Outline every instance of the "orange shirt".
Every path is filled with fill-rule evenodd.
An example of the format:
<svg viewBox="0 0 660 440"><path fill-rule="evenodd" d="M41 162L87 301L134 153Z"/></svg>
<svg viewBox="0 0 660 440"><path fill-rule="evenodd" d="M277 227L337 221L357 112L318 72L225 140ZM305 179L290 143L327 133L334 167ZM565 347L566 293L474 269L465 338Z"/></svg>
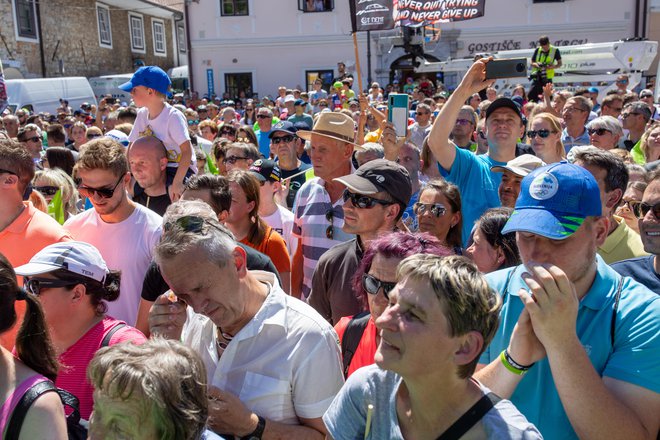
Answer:
<svg viewBox="0 0 660 440"><path fill-rule="evenodd" d="M352 358L348 371L348 376L349 376L358 369L362 367L374 364L374 356L378 346L376 340L378 330L372 317L370 317L361 339ZM341 318L334 328L341 342L345 331L352 317L353 316Z"/></svg>
<svg viewBox="0 0 660 440"><path fill-rule="evenodd" d="M26 207L18 217L8 226L0 232L0 251L9 261L14 268L27 263L33 256L45 247L56 242L73 240L68 232L55 220L47 214L34 208L31 202L23 202ZM12 328L0 336L0 345L9 350L13 349L17 332L22 321L25 310L25 301L15 301L15 308L17 315L17 322ZM18 276L19 287L22 285L22 277Z"/></svg>
<svg viewBox="0 0 660 440"><path fill-rule="evenodd" d="M286 243L280 234L274 230L269 226L267 226L265 237L260 244L256 245L248 242L247 237L243 238L240 242L251 247L264 254L270 257L278 272L281 273L291 272L291 268L290 257L286 247Z"/></svg>

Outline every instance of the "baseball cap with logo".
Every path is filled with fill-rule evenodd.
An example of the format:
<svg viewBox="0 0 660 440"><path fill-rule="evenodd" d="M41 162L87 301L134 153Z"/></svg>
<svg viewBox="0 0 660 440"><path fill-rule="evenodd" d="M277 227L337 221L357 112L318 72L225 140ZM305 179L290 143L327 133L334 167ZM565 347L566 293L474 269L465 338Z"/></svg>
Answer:
<svg viewBox="0 0 660 440"><path fill-rule="evenodd" d="M129 138L125 133L119 130L115 129L106 132L104 136L112 139L118 142L124 146L124 147L128 147L130 143Z"/></svg>
<svg viewBox="0 0 660 440"><path fill-rule="evenodd" d="M503 108L508 108L515 112L519 116L522 122L523 117L520 108L512 99L506 98L498 98L491 103L486 111L486 119L488 119L493 112L498 109Z"/></svg>
<svg viewBox="0 0 660 440"><path fill-rule="evenodd" d="M52 244L46 247L32 257L28 263L14 269L17 274L23 276L32 276L51 272L63 269L76 274L101 282L103 282L108 272L108 268L100 253L97 248L90 244L83 242L71 241Z"/></svg>
<svg viewBox="0 0 660 440"><path fill-rule="evenodd" d="M407 206L412 195L412 185L410 177L406 169L395 162L384 159L376 159L366 163L357 169L355 173L333 179L345 185L352 191L364 195L371 195L381 192L387 193L398 202L403 205Z"/></svg>
<svg viewBox="0 0 660 440"><path fill-rule="evenodd" d="M274 125L271 131L267 136L272 139L273 135L278 132L283 132L288 134L295 135L298 130L293 122L287 121L281 121Z"/></svg>
<svg viewBox="0 0 660 440"><path fill-rule="evenodd" d="M502 231L503 234L516 231L533 233L554 240L562 240L571 236L583 223L588 216L600 216L602 212L599 187L593 175L584 168L563 161L536 169L523 178L521 185L521 190L512 214Z"/></svg>
<svg viewBox="0 0 660 440"><path fill-rule="evenodd" d="M536 156L529 154L523 154L513 159L503 166L494 166L489 169L494 172L501 172L508 171L521 177L527 176L530 172L539 167L546 165L541 159Z"/></svg>
<svg viewBox="0 0 660 440"><path fill-rule="evenodd" d="M250 167L249 166L249 171L253 173L257 179L263 182L269 181L272 182L279 182L281 179L281 174L280 169L276 162L272 160L268 159L259 159L252 163Z"/></svg>
<svg viewBox="0 0 660 440"><path fill-rule="evenodd" d="M159 67L155 66L142 66L133 75L130 81L123 84L119 85L119 89L129 92L137 86L142 86L153 89L160 93L167 95L171 82L169 75Z"/></svg>

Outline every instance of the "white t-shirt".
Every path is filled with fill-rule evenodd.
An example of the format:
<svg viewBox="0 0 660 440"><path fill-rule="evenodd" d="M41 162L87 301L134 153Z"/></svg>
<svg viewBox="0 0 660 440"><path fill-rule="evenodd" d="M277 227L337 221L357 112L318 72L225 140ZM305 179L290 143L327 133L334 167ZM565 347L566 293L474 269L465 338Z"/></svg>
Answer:
<svg viewBox="0 0 660 440"><path fill-rule="evenodd" d="M294 217L293 213L284 207L277 205L278 209L272 214L266 217L261 217L267 224L281 235L284 239L290 256L293 257L293 255L297 249L298 243L298 238L292 234L292 230L294 221Z"/></svg>
<svg viewBox="0 0 660 440"><path fill-rule="evenodd" d="M187 141L190 141L186 119L183 113L178 110L165 102L165 107L157 117L152 119L149 118L148 109L144 107L138 110L136 119L128 139L131 143L143 136L154 136L161 140L167 150L169 167L177 167L181 159L181 152L180 145ZM194 158L192 158L190 168L197 172Z"/></svg>
<svg viewBox="0 0 660 440"><path fill-rule="evenodd" d="M107 223L103 221L93 208L68 219L64 226L71 234L77 240L92 244L99 250L109 269L121 271L121 282L119 299L108 303L108 314L117 319L125 321L130 325L135 325L144 277L148 267L152 260L153 250L160 238L162 230L162 218L154 212L136 203L135 211L125 220L118 223Z"/></svg>

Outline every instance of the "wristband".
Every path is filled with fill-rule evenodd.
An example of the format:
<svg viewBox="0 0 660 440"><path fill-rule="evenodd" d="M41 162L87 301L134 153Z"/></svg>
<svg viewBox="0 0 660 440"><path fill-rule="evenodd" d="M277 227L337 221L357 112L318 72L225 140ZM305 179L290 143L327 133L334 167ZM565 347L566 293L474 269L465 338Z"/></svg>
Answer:
<svg viewBox="0 0 660 440"><path fill-rule="evenodd" d="M520 364L514 361L510 356L506 349L501 352L500 360L506 369L514 374L522 376L527 373L527 372L534 364L526 366Z"/></svg>

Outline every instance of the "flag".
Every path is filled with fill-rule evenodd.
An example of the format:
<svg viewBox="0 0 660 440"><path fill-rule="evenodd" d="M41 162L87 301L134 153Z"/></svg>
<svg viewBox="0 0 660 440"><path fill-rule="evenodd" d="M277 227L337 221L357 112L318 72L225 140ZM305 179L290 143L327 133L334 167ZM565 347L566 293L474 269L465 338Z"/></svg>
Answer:
<svg viewBox="0 0 660 440"><path fill-rule="evenodd" d="M61 187L56 193L48 205L48 214L56 220L59 224L64 224L65 220L65 213L62 198L62 192Z"/></svg>
<svg viewBox="0 0 660 440"><path fill-rule="evenodd" d="M386 30L394 28L394 23L393 0L349 0L353 32L379 30Z"/></svg>
<svg viewBox="0 0 660 440"><path fill-rule="evenodd" d="M219 171L216 166L213 160L212 153L208 153L210 154L206 154L206 166L207 170L210 174L217 175L219 174Z"/></svg>
<svg viewBox="0 0 660 440"><path fill-rule="evenodd" d="M8 98L7 94L3 68L1 60L0 61L0 115L7 108L8 104Z"/></svg>

